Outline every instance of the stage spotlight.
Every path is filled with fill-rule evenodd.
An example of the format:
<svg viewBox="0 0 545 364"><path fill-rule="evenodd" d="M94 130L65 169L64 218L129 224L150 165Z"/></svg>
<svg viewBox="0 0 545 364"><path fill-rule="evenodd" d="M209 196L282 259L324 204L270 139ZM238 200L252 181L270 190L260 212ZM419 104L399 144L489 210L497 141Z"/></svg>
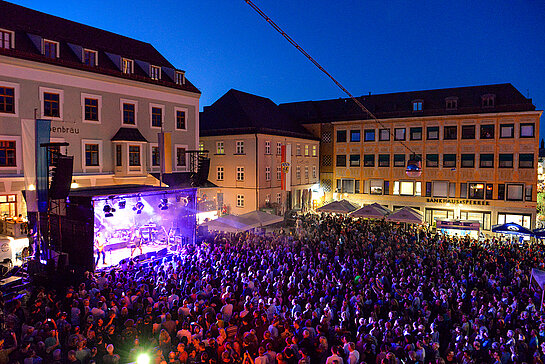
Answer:
<svg viewBox="0 0 545 364"><path fill-rule="evenodd" d="M149 364L151 362L150 357L148 354L143 353L139 355L137 359L137 364Z"/></svg>
<svg viewBox="0 0 545 364"><path fill-rule="evenodd" d="M134 210L137 214L141 214L142 211L144 207L144 204L140 201L138 201L133 208L133 212Z"/></svg>
<svg viewBox="0 0 545 364"><path fill-rule="evenodd" d="M118 208L120 209L124 209L126 206L126 201L124 200L120 200L118 203Z"/></svg>
<svg viewBox="0 0 545 364"><path fill-rule="evenodd" d="M163 198L162 197L161 202L158 207L161 209L159 210L167 210L168 208L168 200L167 198Z"/></svg>
<svg viewBox="0 0 545 364"><path fill-rule="evenodd" d="M109 204L105 204L103 208L103 212L105 213L105 217L112 217L114 212L116 211L115 208L111 207Z"/></svg>

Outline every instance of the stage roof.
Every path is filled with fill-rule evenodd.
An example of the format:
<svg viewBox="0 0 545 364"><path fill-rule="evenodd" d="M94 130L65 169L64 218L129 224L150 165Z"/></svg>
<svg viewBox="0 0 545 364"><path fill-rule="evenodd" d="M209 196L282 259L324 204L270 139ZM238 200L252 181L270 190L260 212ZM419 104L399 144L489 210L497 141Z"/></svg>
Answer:
<svg viewBox="0 0 545 364"><path fill-rule="evenodd" d="M119 195L140 193L149 192L173 191L182 189L184 188L179 188L159 187L147 185L128 185L115 185L105 186L85 187L74 189L70 191L69 197L91 197L98 196ZM187 188L192 188L190 187L184 187Z"/></svg>

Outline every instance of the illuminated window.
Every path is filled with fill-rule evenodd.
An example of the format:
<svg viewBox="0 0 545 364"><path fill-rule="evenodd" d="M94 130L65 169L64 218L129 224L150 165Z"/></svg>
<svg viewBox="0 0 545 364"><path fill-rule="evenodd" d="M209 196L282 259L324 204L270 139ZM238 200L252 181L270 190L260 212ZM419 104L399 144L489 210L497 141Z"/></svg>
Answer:
<svg viewBox="0 0 545 364"><path fill-rule="evenodd" d="M514 136L514 124L501 124L500 127L500 138L513 138Z"/></svg>
<svg viewBox="0 0 545 364"><path fill-rule="evenodd" d="M397 141L403 141L407 138L405 137L406 129L404 128L395 128L394 133L394 140Z"/></svg>
<svg viewBox="0 0 545 364"><path fill-rule="evenodd" d="M225 154L224 146L224 142L223 141L219 141L217 142L216 143L216 154L220 154L221 155Z"/></svg>
<svg viewBox="0 0 545 364"><path fill-rule="evenodd" d="M307 158L309 155L309 145L305 145L304 150L304 154Z"/></svg>
<svg viewBox="0 0 545 364"><path fill-rule="evenodd" d="M122 58L121 61L121 69L124 74L131 74L133 73L134 65L132 60L124 58Z"/></svg>
<svg viewBox="0 0 545 364"><path fill-rule="evenodd" d="M379 134L379 141L389 141L390 139L390 129L380 129Z"/></svg>
<svg viewBox="0 0 545 364"><path fill-rule="evenodd" d="M315 157L317 156L317 147L318 146L314 145L312 147L312 156Z"/></svg>
<svg viewBox="0 0 545 364"><path fill-rule="evenodd" d="M523 138L532 138L536 135L534 135L535 125L534 123L523 123L525 124L520 124L520 137Z"/></svg>
<svg viewBox="0 0 545 364"><path fill-rule="evenodd" d="M423 101L419 100L416 100L412 102L413 108L413 112L422 111L423 109Z"/></svg>
<svg viewBox="0 0 545 364"><path fill-rule="evenodd" d="M471 199L484 199L485 191L485 184L483 183L468 183L468 198Z"/></svg>

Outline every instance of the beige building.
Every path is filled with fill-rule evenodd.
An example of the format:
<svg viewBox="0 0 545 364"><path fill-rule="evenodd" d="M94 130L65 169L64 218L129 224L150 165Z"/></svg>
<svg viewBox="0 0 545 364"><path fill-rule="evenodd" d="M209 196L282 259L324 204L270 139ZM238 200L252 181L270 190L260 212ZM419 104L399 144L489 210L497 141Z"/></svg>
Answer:
<svg viewBox="0 0 545 364"><path fill-rule="evenodd" d="M478 220L483 231L489 231L492 225L507 222L516 222L528 228L536 227L536 199L539 122L542 111L537 111L532 103L510 84L494 85L365 96L359 99L379 120L374 121L359 111L352 100L334 100L282 104L280 108L301 122L321 138L321 185L328 199L346 198L359 204L379 203L393 210L406 206L421 210L426 221L432 224L439 219ZM408 161L415 157L422 163L422 174L418 177L409 177L406 172Z"/></svg>
<svg viewBox="0 0 545 364"><path fill-rule="evenodd" d="M238 215L258 209L270 208L279 213L292 209L307 209L311 206L312 188L316 189L319 182L319 141L298 124L294 123L279 111L277 106L269 99L234 90L230 90L213 104L201 113L200 133L201 147L209 152L210 160L209 180L219 187L200 191L200 198L214 200L218 210L231 214ZM284 155L284 162L290 163L282 168L282 148L291 155ZM287 188L282 188L283 179Z"/></svg>
<svg viewBox="0 0 545 364"><path fill-rule="evenodd" d="M24 189L22 127L23 120L51 119L51 141L70 143L64 152L74 157L73 187L124 184L158 184L157 180L149 174L159 171L158 131L172 132L172 147L173 171L187 171L188 161L185 151L198 149L199 90L186 79L184 71L177 69L150 44L1 1L0 4L0 214L13 215L26 212L21 193Z"/></svg>

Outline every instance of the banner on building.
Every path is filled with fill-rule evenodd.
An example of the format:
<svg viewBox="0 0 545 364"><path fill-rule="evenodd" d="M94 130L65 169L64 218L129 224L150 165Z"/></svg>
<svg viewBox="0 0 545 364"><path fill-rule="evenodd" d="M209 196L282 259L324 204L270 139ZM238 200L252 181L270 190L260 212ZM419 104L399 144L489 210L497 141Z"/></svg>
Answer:
<svg viewBox="0 0 545 364"><path fill-rule="evenodd" d="M40 146L44 144L50 143L50 130L51 124L50 120L38 119L37 118L35 126L35 137L36 141L35 146L36 154L36 190L38 206L38 212L47 212L48 208L49 173L48 162L49 155L48 154L48 148Z"/></svg>
<svg viewBox="0 0 545 364"><path fill-rule="evenodd" d="M158 135L158 144L160 159L161 173L165 174L168 173L172 173L172 154L171 133L169 132L159 132Z"/></svg>
<svg viewBox="0 0 545 364"><path fill-rule="evenodd" d="M281 166L282 170L281 177L281 184L282 190L287 191L291 191L291 143L286 145L282 145L281 150Z"/></svg>
<svg viewBox="0 0 545 364"><path fill-rule="evenodd" d="M35 120L28 119L24 119L21 121L22 127L22 145L23 167L25 190L25 198L27 210L29 212L38 212L38 207L36 189L36 148L35 137L36 133Z"/></svg>

